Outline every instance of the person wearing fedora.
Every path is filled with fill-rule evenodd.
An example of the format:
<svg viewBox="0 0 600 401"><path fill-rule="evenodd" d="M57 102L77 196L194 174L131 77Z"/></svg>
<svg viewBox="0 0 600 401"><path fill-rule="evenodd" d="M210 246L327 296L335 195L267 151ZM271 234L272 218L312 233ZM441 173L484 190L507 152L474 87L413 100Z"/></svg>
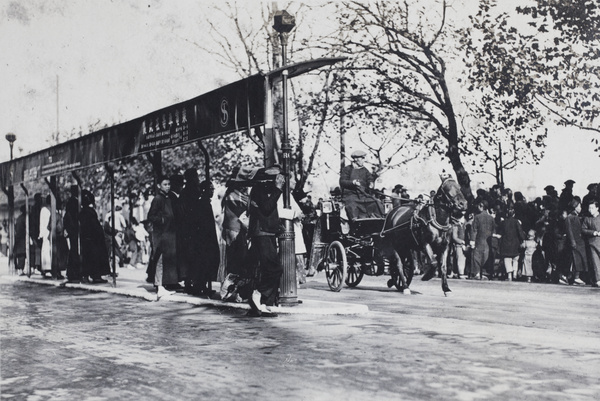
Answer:
<svg viewBox="0 0 600 401"><path fill-rule="evenodd" d="M350 220L354 220L358 218L379 217L383 217L383 206L380 201L366 192L374 184L374 177L364 165L366 156L366 152L360 150L356 150L351 154L352 164L342 168L339 181L342 192L342 199L345 205L347 215Z"/></svg>
<svg viewBox="0 0 600 401"><path fill-rule="evenodd" d="M573 186L576 182L570 179L564 182L565 187L562 191L560 195L558 203L559 209L564 210L569 209L569 203L574 199L573 192Z"/></svg>

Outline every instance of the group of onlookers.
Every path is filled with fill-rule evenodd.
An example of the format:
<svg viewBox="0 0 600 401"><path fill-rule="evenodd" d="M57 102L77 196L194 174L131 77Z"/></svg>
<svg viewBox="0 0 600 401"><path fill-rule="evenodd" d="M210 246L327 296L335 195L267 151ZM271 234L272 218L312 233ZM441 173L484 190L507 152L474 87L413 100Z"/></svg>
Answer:
<svg viewBox="0 0 600 401"><path fill-rule="evenodd" d="M593 183L587 187L588 193L582 198L573 193L574 180L568 180L560 194L550 185L545 187L545 195L527 203L523 194L498 185L493 186L489 191L478 189L477 195L465 217L455 224L452 232L453 268L451 272L460 278L521 280L581 285L590 284L598 287L600 281L600 218L598 214L598 203L600 199L599 184Z"/></svg>

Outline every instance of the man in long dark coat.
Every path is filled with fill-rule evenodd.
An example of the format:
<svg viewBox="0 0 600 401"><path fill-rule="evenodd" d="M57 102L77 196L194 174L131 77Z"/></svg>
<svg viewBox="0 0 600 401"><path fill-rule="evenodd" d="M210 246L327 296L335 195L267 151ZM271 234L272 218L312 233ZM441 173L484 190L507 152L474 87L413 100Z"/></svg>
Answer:
<svg viewBox="0 0 600 401"><path fill-rule="evenodd" d="M214 191L209 181L200 182L196 169L188 169L184 174L186 184L179 199L179 203L182 219L179 225L181 232L180 238L182 242L179 246L179 261L186 278L186 292L198 295L212 295L212 281L216 280L220 259L220 254L213 211L210 200Z"/></svg>
<svg viewBox="0 0 600 401"><path fill-rule="evenodd" d="M490 277L493 275L493 260L491 252L491 241L495 226L494 219L487 211L487 202L483 200L477 204L478 214L474 217L472 225L472 233L471 246L473 249L472 257L471 274L472 278L478 279L487 278L485 275L486 272Z"/></svg>
<svg viewBox="0 0 600 401"><path fill-rule="evenodd" d="M564 182L565 187L562 191L559 198L558 205L561 210L568 210L570 202L574 199L573 191L573 187L576 182L570 179Z"/></svg>
<svg viewBox="0 0 600 401"><path fill-rule="evenodd" d="M278 304L279 285L283 271L277 251L277 236L280 231L280 225L277 202L282 193L285 180L284 176L280 174L275 177L275 182L268 182L255 185L252 189L250 195L249 222L249 234L251 238L251 247L250 251L253 261L257 262L257 276L259 280L253 284L254 289L248 300L254 314L260 316L265 310L260 305L274 306Z"/></svg>
<svg viewBox="0 0 600 401"><path fill-rule="evenodd" d="M66 231L69 244L69 250L67 266L67 276L68 282L80 282L81 276L81 270L79 248L79 201L78 199L79 189L77 185L71 185L71 196L67 202L65 210L65 215L63 220L64 230Z"/></svg>
<svg viewBox="0 0 600 401"><path fill-rule="evenodd" d="M13 252L14 259L17 272L20 275L25 275L24 270L25 266L26 248L26 208L24 204L20 208L21 213L16 220L15 225L15 238Z"/></svg>
<svg viewBox="0 0 600 401"><path fill-rule="evenodd" d="M152 238L153 250L151 263L156 267L154 278L154 283L157 288L157 294L159 298L173 293L165 289L165 285L174 285L178 283L178 277L176 261L176 236L174 222L174 214L171 202L168 196L170 188L170 179L164 175L158 178L158 190L156 195L153 199L148 215L148 219L152 225Z"/></svg>
<svg viewBox="0 0 600 401"><path fill-rule="evenodd" d="M91 277L91 283L106 283L109 282L101 277L110 274L110 267L107 249L104 238L104 231L99 221L98 216L94 208L95 202L93 194L85 189L82 193L82 207L79 216L81 246L82 282L89 283Z"/></svg>
<svg viewBox="0 0 600 401"><path fill-rule="evenodd" d="M583 285L586 283L580 278L581 273L587 272L587 261L585 245L582 235L582 224L579 215L581 211L581 204L576 200L574 199L569 203L567 211L569 212L565 222L566 232L566 242L567 248L570 252L571 260L571 267L573 274L573 284Z"/></svg>

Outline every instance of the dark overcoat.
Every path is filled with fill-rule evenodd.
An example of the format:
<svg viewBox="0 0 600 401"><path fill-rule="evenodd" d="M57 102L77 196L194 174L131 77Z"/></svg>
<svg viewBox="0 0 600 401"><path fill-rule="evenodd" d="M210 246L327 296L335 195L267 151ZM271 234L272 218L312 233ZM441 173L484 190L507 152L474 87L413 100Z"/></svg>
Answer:
<svg viewBox="0 0 600 401"><path fill-rule="evenodd" d="M565 223L566 233L566 242L567 248L570 252L572 267L572 271L579 272L587 271L587 267L585 243L582 236L582 226L581 221L577 213L573 212L567 216Z"/></svg>
<svg viewBox="0 0 600 401"><path fill-rule="evenodd" d="M100 276L110 274L110 268L109 259L104 236L104 231L99 221L96 211L91 206L83 206L79 214L82 269L83 276L100 277Z"/></svg>
<svg viewBox="0 0 600 401"><path fill-rule="evenodd" d="M179 209L183 219L179 225L181 243L179 247L180 252L179 259L180 266L185 273L187 279L200 284L216 280L220 261L220 253L216 230L215 221L210 200L207 196L203 197L199 185L189 185L183 189L179 199Z"/></svg>
<svg viewBox="0 0 600 401"><path fill-rule="evenodd" d="M520 252L520 246L524 238L523 230L522 230L520 222L514 217L509 217L501 222L499 229L501 236L502 234L499 250L500 256L504 258L512 258L518 256Z"/></svg>

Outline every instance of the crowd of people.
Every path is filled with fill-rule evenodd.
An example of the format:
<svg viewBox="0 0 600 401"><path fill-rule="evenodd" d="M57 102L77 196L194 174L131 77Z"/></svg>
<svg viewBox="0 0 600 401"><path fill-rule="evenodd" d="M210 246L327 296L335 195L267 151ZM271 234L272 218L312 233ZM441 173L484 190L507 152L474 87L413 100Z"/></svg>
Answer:
<svg viewBox="0 0 600 401"><path fill-rule="evenodd" d="M122 269L146 269L146 281L154 285L159 299L179 291L197 296L212 297L217 295L211 284L217 281L232 284L221 295L228 299L249 300L254 314L259 315L278 304L279 286L282 270L279 262L277 238L281 231L280 217L294 220L299 283L306 280L305 266L306 250L302 236L301 222L304 217L298 204L292 199L292 210L283 211L282 187L285 180L278 170L264 175L264 180L247 180L238 178L255 173L257 169L235 169L222 194L215 196L213 184L209 181L201 181L195 168L190 168L181 175L158 176L156 189L147 188L142 195L132 194L125 202L118 200L113 215L107 205L96 205L96 199L90 191L83 190L79 197L79 186L71 186L71 196L65 203L49 194L42 203L42 194L34 195L34 204L29 211L30 264L32 271L41 274L46 278L64 280L62 272L66 270L66 280L71 283L106 283L108 277L119 273L111 268L111 260ZM17 272L22 275L26 274L25 266L26 254L25 206L15 223L14 259ZM51 213L51 202L55 202L55 212Z"/></svg>
<svg viewBox="0 0 600 401"><path fill-rule="evenodd" d="M56 199L56 213L51 213L52 195L36 194L29 214L30 262L32 267L47 278L64 279L61 273L65 269L68 282L107 283L106 276L111 276L111 259L123 269L146 269L146 281L154 285L159 299L179 291L198 296L213 297L212 282L219 281L223 283L219 296L224 300L248 301L252 308L251 313L258 316L278 305L279 285L283 271L279 260L277 239L282 230L282 219L291 220L294 228L297 279L300 285L316 271L306 263L311 250L312 236L319 206L305 193L294 193L290 200L291 210L283 208L282 189L285 181L280 171L262 172L264 179L255 179L257 169L238 167L233 172L222 193L215 197L212 182L200 180L196 169L187 169L183 175L159 176L154 192L148 187L141 195L131 194L128 201L117 204L114 215L101 209L99 215L93 194L74 185L64 208L60 199ZM522 194L496 184L488 191L479 189L466 214L455 220L450 234L449 277L485 280L516 280L598 286L600 282L600 184L590 184L586 195L581 198L573 193L574 180L567 180L560 195L551 184L545 188L545 195L528 202ZM411 200L405 187L396 184L391 194L377 201L364 190L372 185L362 163L365 154L355 151L352 165L341 172L340 187L330 194L346 203L347 218L383 216L387 209ZM15 223L15 265L19 274L25 274L25 206ZM424 269L424 264L417 264L415 274Z"/></svg>
<svg viewBox="0 0 600 401"><path fill-rule="evenodd" d="M551 184L544 188L546 194L528 202L520 191L513 194L511 189L496 184L488 191L480 189L465 216L457 219L452 228L449 274L453 277L487 280L521 280L525 281L598 286L600 282L600 218L598 214L598 203L600 199L600 185L596 183L589 184L585 196L581 197L573 193L574 180L566 180L560 195Z"/></svg>

